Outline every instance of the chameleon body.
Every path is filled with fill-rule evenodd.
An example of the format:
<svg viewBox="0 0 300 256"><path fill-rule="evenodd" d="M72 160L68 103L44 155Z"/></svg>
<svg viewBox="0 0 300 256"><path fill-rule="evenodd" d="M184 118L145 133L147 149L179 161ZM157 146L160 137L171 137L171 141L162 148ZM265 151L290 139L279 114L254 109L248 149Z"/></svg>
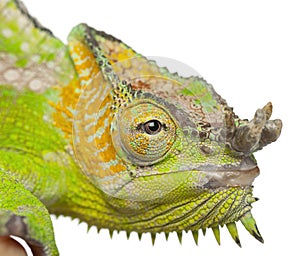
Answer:
<svg viewBox="0 0 300 256"><path fill-rule="evenodd" d="M186 78L173 74L137 53L121 41L103 32L99 32L85 24L78 25L71 32L66 46L30 16L20 1L0 0L0 129L0 236L16 235L26 240L35 255L58 255L49 214L71 216L99 229L108 228L110 232L124 230L129 234L134 230L140 236L149 231L154 242L156 233L165 232L166 238L170 232L177 232L180 242L183 231L191 231L197 242L198 230L211 228L218 242L220 238L219 226L226 225L233 239L240 245L237 229L235 223L240 220L247 230L259 241L263 241L251 212L252 203L257 200L252 194L252 182L259 172L253 153L279 138L282 124L280 120L270 120L272 109L271 103L256 111L254 118L250 121L238 118L227 104L204 79L197 77Z"/></svg>

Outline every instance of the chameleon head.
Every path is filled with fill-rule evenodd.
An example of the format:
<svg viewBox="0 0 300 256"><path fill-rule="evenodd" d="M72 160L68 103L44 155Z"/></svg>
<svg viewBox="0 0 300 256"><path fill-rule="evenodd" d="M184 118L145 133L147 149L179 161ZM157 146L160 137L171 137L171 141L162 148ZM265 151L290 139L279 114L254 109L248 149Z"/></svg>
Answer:
<svg viewBox="0 0 300 256"><path fill-rule="evenodd" d="M270 120L272 109L271 102L257 111L251 121L239 119L228 105L215 91L212 86L200 77L192 76L185 78L160 67L154 62L138 54L117 39L81 24L72 31L69 41L73 59L78 63L78 72L82 80L78 102L74 114L73 133L73 144L75 153L82 170L102 192L114 209L139 217L139 221L133 223L137 224L118 227L127 231L148 232L166 232L186 230L196 231L201 228L212 227L219 242L218 225L226 225L235 241L239 244L235 221L241 220L247 230L259 240L263 241L257 229L255 222L250 213L251 205L255 200L252 196L251 184L259 172L253 153L279 138L282 125L280 120ZM83 63L91 63L92 67L82 70Z"/></svg>
<svg viewBox="0 0 300 256"><path fill-rule="evenodd" d="M281 120L269 121L272 106L269 102L264 108L257 111L253 120L249 122L239 120L208 84L201 80L195 81L185 85L162 78L152 78L153 84L148 80L148 89L138 92L134 100L119 110L116 116L111 130L114 146L119 157L124 161L130 176L127 181L115 195L119 197L128 197L134 200L149 200L162 196L179 187L185 194L193 193L198 190L209 189L232 186L250 186L255 178L260 173L252 153L278 138L281 128ZM202 101L203 95L210 94L210 102ZM130 84L136 91L136 82L140 79L136 79ZM202 91L200 96L197 90ZM134 191L139 191L135 196Z"/></svg>
<svg viewBox="0 0 300 256"><path fill-rule="evenodd" d="M210 85L200 78L192 77L183 79L176 75L149 76L140 72L140 76L121 81L114 89L104 90L108 86L103 86L102 94L98 96L92 93L94 85L100 87L97 78L87 87L77 108L86 111L87 107L80 106L81 100L85 105L89 94L98 98L93 107L94 119L83 126L82 121L89 118L80 116L77 126L86 132L76 132L80 139L77 143L76 150L85 149L77 154L85 172L101 190L111 196L132 201L146 201L160 198L161 200L172 191L180 189L181 193L187 196L208 189L216 189L232 186L250 186L259 172L255 159L252 153L257 150L274 141L279 137L282 125L280 120L269 120L272 112L272 107L271 103L256 111L254 118L250 121L239 119ZM92 143L88 145L83 143L82 134ZM118 64L113 64L112 68L118 71ZM131 63L136 60L126 60ZM89 100L89 106L93 105ZM94 126L94 129L86 128Z"/></svg>

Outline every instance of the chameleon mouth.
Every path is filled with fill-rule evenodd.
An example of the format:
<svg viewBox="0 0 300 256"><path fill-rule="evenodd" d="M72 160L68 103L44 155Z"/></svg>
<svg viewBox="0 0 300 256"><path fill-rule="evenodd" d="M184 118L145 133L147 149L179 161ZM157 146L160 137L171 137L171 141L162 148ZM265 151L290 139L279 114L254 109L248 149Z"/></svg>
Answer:
<svg viewBox="0 0 300 256"><path fill-rule="evenodd" d="M249 169L245 170L225 171L218 171L207 174L212 177L211 178L210 183L215 185L216 186L220 187L221 186L251 186L254 180L259 174L259 169L256 165L256 167ZM213 179L213 183L211 183L212 181Z"/></svg>
<svg viewBox="0 0 300 256"><path fill-rule="evenodd" d="M209 169L209 168L204 171L199 171L203 174L204 173L206 177L206 184L201 184L207 187L212 188L228 186L251 186L255 178L259 175L260 171L258 167L254 161L250 157L246 157L239 165L239 166L223 168L221 167L217 169Z"/></svg>

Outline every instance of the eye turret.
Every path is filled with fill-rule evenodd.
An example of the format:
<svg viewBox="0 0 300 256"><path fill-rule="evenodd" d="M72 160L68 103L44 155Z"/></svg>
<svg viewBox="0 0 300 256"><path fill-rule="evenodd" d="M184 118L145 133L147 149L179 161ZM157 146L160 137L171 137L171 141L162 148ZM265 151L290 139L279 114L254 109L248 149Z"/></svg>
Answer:
<svg viewBox="0 0 300 256"><path fill-rule="evenodd" d="M113 127L117 127L112 132L114 146L118 149L117 151L122 158L125 158L134 164L143 165L150 165L163 159L169 151L173 144L176 137L176 124L169 114L160 106L155 103L142 101L141 101L136 104L127 107L119 113L115 120Z"/></svg>

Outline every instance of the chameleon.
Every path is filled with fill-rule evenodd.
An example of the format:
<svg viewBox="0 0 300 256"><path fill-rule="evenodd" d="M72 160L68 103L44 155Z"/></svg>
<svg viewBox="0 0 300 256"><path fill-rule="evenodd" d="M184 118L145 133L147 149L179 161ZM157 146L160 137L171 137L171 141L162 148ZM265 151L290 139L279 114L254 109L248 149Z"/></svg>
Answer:
<svg viewBox="0 0 300 256"><path fill-rule="evenodd" d="M191 231L197 244L199 230L211 229L220 245L220 227L226 226L233 240L241 246L236 224L239 220L249 233L262 243L263 239L251 211L253 203L258 200L253 194L253 182L260 171L253 154L279 138L282 127L281 119L271 120L272 106L270 102L257 110L251 120L239 118L208 82L199 76L186 77L172 72L140 54L118 39L83 23L76 26L69 33L67 46L29 14L23 3L17 0L0 0L0 223L0 237L18 236L26 241L35 255L58 256L50 214L58 216L70 216L99 229L109 229L111 235L115 231L136 232L140 239L144 233L150 233L154 245L156 233L165 233L167 239L170 232L176 232L181 243L183 231Z"/></svg>

